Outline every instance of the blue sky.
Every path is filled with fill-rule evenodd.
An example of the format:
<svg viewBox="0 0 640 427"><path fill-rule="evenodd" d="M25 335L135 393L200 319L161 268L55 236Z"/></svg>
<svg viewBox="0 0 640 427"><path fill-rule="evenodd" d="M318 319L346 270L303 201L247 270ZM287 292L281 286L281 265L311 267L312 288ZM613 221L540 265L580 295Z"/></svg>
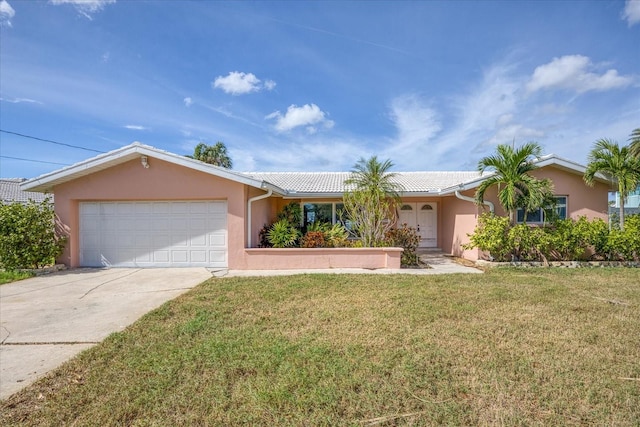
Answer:
<svg viewBox="0 0 640 427"><path fill-rule="evenodd" d="M491 153L498 143L538 141L547 152L585 163L594 140L607 137L625 144L632 129L640 127L640 1L575 1L271 2L76 0L23 1L0 0L0 129L99 151L108 151L137 141L179 154L190 154L197 142L225 142L237 171L349 171L360 157L390 158L398 171L475 169L478 159ZM98 153L0 132L0 177L33 177L85 159Z"/></svg>

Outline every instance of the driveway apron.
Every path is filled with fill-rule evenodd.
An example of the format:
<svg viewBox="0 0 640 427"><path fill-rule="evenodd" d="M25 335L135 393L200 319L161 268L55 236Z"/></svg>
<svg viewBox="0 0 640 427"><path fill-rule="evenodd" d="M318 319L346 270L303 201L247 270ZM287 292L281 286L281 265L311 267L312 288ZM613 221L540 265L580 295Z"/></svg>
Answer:
<svg viewBox="0 0 640 427"><path fill-rule="evenodd" d="M5 399L84 350L100 342L111 333L122 330L148 312L183 293L212 276L205 268L168 268L164 269L76 269L24 280L0 286L0 399Z"/></svg>

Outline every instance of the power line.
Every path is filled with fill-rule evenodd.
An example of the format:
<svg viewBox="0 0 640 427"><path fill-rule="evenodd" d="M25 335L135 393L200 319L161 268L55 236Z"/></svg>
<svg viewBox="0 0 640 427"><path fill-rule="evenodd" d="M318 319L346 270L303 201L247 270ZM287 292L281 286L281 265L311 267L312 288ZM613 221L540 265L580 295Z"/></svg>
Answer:
<svg viewBox="0 0 640 427"><path fill-rule="evenodd" d="M69 164L60 163L54 162L44 161L28 159L15 157L7 156L0 155L0 158L10 159L15 160L26 161L40 163L52 164L56 165L69 166Z"/></svg>
<svg viewBox="0 0 640 427"><path fill-rule="evenodd" d="M106 153L103 151L97 150L79 146L63 143L46 139L36 137L6 130L0 129L0 132L14 135L30 139L46 142L78 149L100 153Z"/></svg>

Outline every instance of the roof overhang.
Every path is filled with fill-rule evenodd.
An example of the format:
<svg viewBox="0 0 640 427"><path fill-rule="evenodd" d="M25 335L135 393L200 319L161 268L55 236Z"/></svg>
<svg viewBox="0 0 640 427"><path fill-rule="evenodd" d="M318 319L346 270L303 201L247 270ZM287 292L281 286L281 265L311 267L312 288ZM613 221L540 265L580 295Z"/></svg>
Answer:
<svg viewBox="0 0 640 427"><path fill-rule="evenodd" d="M175 154L136 142L132 144L112 151L26 181L21 184L21 190L49 193L53 191L54 187L127 162L144 156L161 160L215 176L265 190L271 189L276 193L284 195L286 191L267 182L250 178L242 174L186 157Z"/></svg>
<svg viewBox="0 0 640 427"><path fill-rule="evenodd" d="M586 170L586 166L580 164L551 154L541 157L533 162L538 168L549 167L553 167L573 174L583 176ZM461 183L457 185L443 189L440 193L442 195L446 195L453 194L457 191L464 191L477 188L483 181L495 174L494 172L489 172L476 179ZM611 184L613 182L603 174L599 173L594 177L596 181L607 184Z"/></svg>

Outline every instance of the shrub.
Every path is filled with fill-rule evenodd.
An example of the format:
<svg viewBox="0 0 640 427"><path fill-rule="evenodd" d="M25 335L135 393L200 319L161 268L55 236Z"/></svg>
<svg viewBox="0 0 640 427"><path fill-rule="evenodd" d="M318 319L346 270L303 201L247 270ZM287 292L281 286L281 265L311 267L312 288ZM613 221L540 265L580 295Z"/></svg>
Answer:
<svg viewBox="0 0 640 427"><path fill-rule="evenodd" d="M625 218L624 231L617 228L613 228L609 234L607 245L608 252L613 260L629 261L633 260L637 261L640 260L640 215L631 215Z"/></svg>
<svg viewBox="0 0 640 427"><path fill-rule="evenodd" d="M269 241L268 235L269 231L273 225L274 224L264 224L260 231L259 232L259 242L258 247L261 248L267 248L272 247L271 243Z"/></svg>
<svg viewBox="0 0 640 427"><path fill-rule="evenodd" d="M333 225L327 222L314 222L308 226L307 231L303 237L301 243L301 247L346 247L351 245L348 239L348 232L342 224L337 223Z"/></svg>
<svg viewBox="0 0 640 427"><path fill-rule="evenodd" d="M286 219L281 219L274 223L267 233L267 237L273 248L283 248L296 246L298 238L300 237L300 233L298 229L290 224Z"/></svg>
<svg viewBox="0 0 640 427"><path fill-rule="evenodd" d="M491 213L483 213L478 220L478 225L472 234L469 235L471 241L467 244L463 245L463 249L468 249L477 248L490 254L490 259L496 261L511 261L511 256L513 249L509 242L508 231L509 233L509 218L497 216Z"/></svg>
<svg viewBox="0 0 640 427"><path fill-rule="evenodd" d="M548 227L538 227L521 224L511 227L507 218L497 217L491 214L485 214L480 217L478 225L470 237L470 243L462 246L466 249L477 248L490 253L491 260L500 261L519 261L576 260L597 258L625 261L640 260L640 215L631 215L625 223L625 230L614 228L610 231L606 222L599 218L590 221L583 216L577 220L568 219L555 221Z"/></svg>
<svg viewBox="0 0 640 427"><path fill-rule="evenodd" d="M348 241L349 234L348 230L340 223L336 223L329 228L325 231L325 239L327 242L327 246L336 248L339 247L346 247L351 246L349 239Z"/></svg>
<svg viewBox="0 0 640 427"><path fill-rule="evenodd" d="M401 264L405 266L413 266L418 265L418 257L416 251L418 247L420 239L415 228L409 226L405 223L399 228L389 230L386 234L386 240L389 246L402 247L404 250L401 256Z"/></svg>
<svg viewBox="0 0 640 427"><path fill-rule="evenodd" d="M531 227L525 224L519 224L512 227L508 230L506 246L509 250L511 257L513 261L534 261L538 260L547 261L544 253L547 246L545 233L544 229L537 227Z"/></svg>
<svg viewBox="0 0 640 427"><path fill-rule="evenodd" d="M609 228L607 223L601 219L596 219L589 221L586 217L582 216L578 220L574 222L574 232L581 244L586 251L581 256L587 259L595 258L604 259L608 259L608 244Z"/></svg>
<svg viewBox="0 0 640 427"><path fill-rule="evenodd" d="M321 231L308 231L303 237L301 241L301 247L306 248L321 248L326 247L325 234Z"/></svg>
<svg viewBox="0 0 640 427"><path fill-rule="evenodd" d="M302 219L302 210L300 204L295 202L291 202L284 206L282 210L278 213L276 221L282 220L286 220L289 224L299 229L301 225Z"/></svg>
<svg viewBox="0 0 640 427"><path fill-rule="evenodd" d="M544 253L546 257L552 260L573 260L582 259L589 245L583 240L582 229L578 227L576 221L568 219L554 221L550 227L545 229L545 242Z"/></svg>
<svg viewBox="0 0 640 427"><path fill-rule="evenodd" d="M55 258L61 254L66 244L66 236L63 236L57 224L55 212L47 199L40 203L31 201L26 204L16 203L5 205L0 205L0 265L7 270L12 270L24 268L38 268L55 263Z"/></svg>

